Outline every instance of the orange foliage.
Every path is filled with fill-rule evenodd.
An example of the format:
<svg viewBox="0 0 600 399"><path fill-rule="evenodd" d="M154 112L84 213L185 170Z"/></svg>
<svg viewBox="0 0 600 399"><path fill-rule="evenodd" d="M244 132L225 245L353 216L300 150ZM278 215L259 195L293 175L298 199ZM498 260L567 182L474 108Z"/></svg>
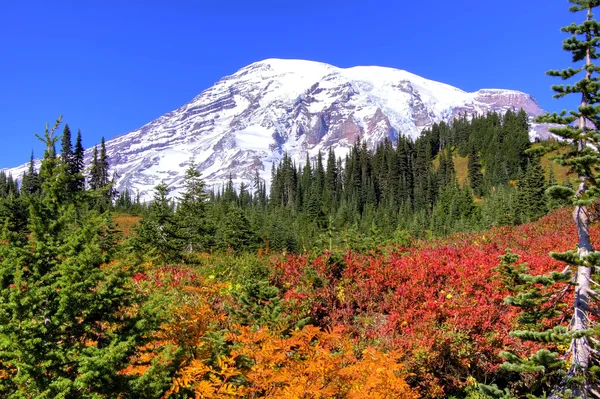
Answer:
<svg viewBox="0 0 600 399"><path fill-rule="evenodd" d="M8 380L12 379L15 375L17 371L16 369L10 368L5 365L3 365L1 359L0 361L0 381L4 380Z"/></svg>
<svg viewBox="0 0 600 399"><path fill-rule="evenodd" d="M181 370L167 396L184 388L192 388L197 398L211 398L222 397L288 399L313 398L346 398L350 399L369 398L400 398L415 399L419 395L403 380L406 373L403 366L397 362L399 353L384 353L368 347L359 357L354 354L351 342L344 337L340 328L327 332L313 326L307 326L292 333L290 337L278 337L266 329L255 331L247 327L238 327L236 333L227 333L227 339L234 347L230 355L219 358L218 367L209 367L199 360L195 360Z"/></svg>
<svg viewBox="0 0 600 399"><path fill-rule="evenodd" d="M127 215L121 214L123 215L116 215L113 220L118 229L123 232L124 236L131 236L133 232L134 227L138 224L142 217L136 216Z"/></svg>
<svg viewBox="0 0 600 399"><path fill-rule="evenodd" d="M169 310L170 320L162 326L154 335L153 339L140 350L130 364L122 373L128 375L141 375L148 371L152 362L170 362L169 353L164 351L166 347L187 349L191 359L202 354L203 348L201 340L209 330L212 324L223 320L225 316L217 311L215 305L220 299L220 291L227 287L227 284L215 283L207 284L196 275L180 268L168 267L152 269L152 265L147 265L147 273L138 273L134 278L139 290L154 290L158 287L164 287L166 294L171 296L171 303L175 304L174 308Z"/></svg>

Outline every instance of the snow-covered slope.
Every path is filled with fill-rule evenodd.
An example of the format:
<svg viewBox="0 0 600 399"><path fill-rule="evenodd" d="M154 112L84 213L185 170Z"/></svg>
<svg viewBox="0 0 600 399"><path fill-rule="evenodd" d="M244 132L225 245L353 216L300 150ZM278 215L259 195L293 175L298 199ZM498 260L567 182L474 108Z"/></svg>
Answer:
<svg viewBox="0 0 600 399"><path fill-rule="evenodd" d="M267 59L247 66L230 76L225 77L188 103L134 131L106 142L112 170L118 173L117 189L138 191L143 199L150 200L155 185L164 180L176 193L181 188L184 173L191 159L197 162L208 185L220 185L231 175L234 182L251 181L257 170L268 183L272 164L278 162L285 151L298 161L332 147L342 157L359 137L372 147L386 138L395 140L399 134L415 137L425 128L443 120L448 121L459 115L524 108L532 117L543 112L531 95L516 91L495 89L486 89L471 93L400 70L373 66L363 66L344 69L317 62L298 60ZM21 176L24 166L9 171L15 176Z"/></svg>

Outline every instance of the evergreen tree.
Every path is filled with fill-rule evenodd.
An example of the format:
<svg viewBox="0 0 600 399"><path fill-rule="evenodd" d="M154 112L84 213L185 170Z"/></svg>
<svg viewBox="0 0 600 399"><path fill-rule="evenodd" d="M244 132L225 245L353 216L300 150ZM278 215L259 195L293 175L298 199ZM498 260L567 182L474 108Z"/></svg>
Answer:
<svg viewBox="0 0 600 399"><path fill-rule="evenodd" d="M438 186L443 187L455 181L455 171L451 154L448 150L444 150L439 153L439 166L438 171L439 181Z"/></svg>
<svg viewBox="0 0 600 399"><path fill-rule="evenodd" d="M38 173L35 168L35 163L33 151L32 151L28 168L27 172L24 173L22 180L22 185L21 190L24 195L34 195L38 193L41 189L41 182Z"/></svg>
<svg viewBox="0 0 600 399"><path fill-rule="evenodd" d="M130 191L126 188L126 189L119 193L119 194L115 202L115 210L120 211L127 212L131 212L131 209L133 205L133 201L132 196Z"/></svg>
<svg viewBox="0 0 600 399"><path fill-rule="evenodd" d="M236 252L255 249L258 243L258 238L243 210L234 205L226 205L222 216L216 230L216 237L218 245L222 250L231 250Z"/></svg>
<svg viewBox="0 0 600 399"><path fill-rule="evenodd" d="M73 177L73 181L72 190L76 192L82 192L85 188L85 179L83 175L84 167L84 149L82 144L82 140L81 131L78 131L73 152L73 156L71 166L71 174Z"/></svg>
<svg viewBox="0 0 600 399"><path fill-rule="evenodd" d="M19 190L17 182L16 182L9 173L8 177L4 171L0 171L0 198L5 198L11 196L19 196Z"/></svg>
<svg viewBox="0 0 600 399"><path fill-rule="evenodd" d="M92 159L90 168L89 183L89 188L92 190L97 190L102 187L101 182L101 173L97 146L94 146Z"/></svg>
<svg viewBox="0 0 600 399"><path fill-rule="evenodd" d="M284 315L283 302L279 296L279 289L265 281L250 281L241 286L239 290L232 291L232 298L235 302L234 306L226 306L226 310L234 322L241 325L255 327L253 328L268 327L271 331L286 335L292 328L300 328L308 323L309 318L293 321L291 315Z"/></svg>
<svg viewBox="0 0 600 399"><path fill-rule="evenodd" d="M109 171L109 164L108 157L106 149L104 136L101 139L100 150L98 159L99 177L100 187L104 187L108 185L111 181Z"/></svg>
<svg viewBox="0 0 600 399"><path fill-rule="evenodd" d="M68 124L65 124L61 141L61 158L63 163L70 165L73 159L73 150L71 138L71 132L69 128ZM71 168L67 169L68 174L71 172Z"/></svg>
<svg viewBox="0 0 600 399"><path fill-rule="evenodd" d="M253 182L254 193L253 194L253 201L258 207L264 208L267 203L267 199L265 183L263 181L260 177L258 168L255 172L255 176Z"/></svg>
<svg viewBox="0 0 600 399"><path fill-rule="evenodd" d="M480 228L489 228L495 226L514 225L518 219L517 214L517 193L514 187L510 183L493 188L487 195L481 209L481 219Z"/></svg>
<svg viewBox="0 0 600 399"><path fill-rule="evenodd" d="M598 129L600 125L600 80L598 76L600 69L595 63L599 56L597 50L600 43L600 25L593 17L593 10L600 5L599 0L569 0L571 12L582 12L586 14L584 23L563 26L562 30L571 36L563 41L563 49L572 53L572 62L578 65L560 71L550 70L548 74L565 80L581 76L574 84L556 85L552 87L558 98L573 94L578 95L581 100L578 108L567 113L545 115L539 120L564 125L559 128L552 128L551 132L574 144L557 157L557 161L577 174L580 182L576 192L562 186L550 187L550 194L556 197L570 197L575 207L573 215L579 238L576 250L551 254L553 258L564 261L570 265L563 273L557 272L541 277L522 276L522 279L550 286L559 283L567 284L564 292L571 290L574 296L572 307L564 319L571 321L566 325L556 325L548 329L544 320L554 320L551 313L560 302L536 295L536 287L524 286L522 292L512 297L511 303L525 308L524 318L530 328L512 333L523 339L544 342L566 343L567 353L559 354L543 348L526 361L508 353L506 368L525 373L546 372L551 381L548 388L538 393L555 398L566 396L587 398L599 396L597 347L593 342L597 342L598 335L591 314L597 314L597 305L593 299L598 295L592 288L600 255L592 246L589 231L592 214L592 206L600 200L600 193L598 169L600 165L600 135ZM547 368L548 362L559 362L559 367L567 367L564 376L552 372L556 368Z"/></svg>
<svg viewBox="0 0 600 399"><path fill-rule="evenodd" d="M143 298L131 290L130 278L135 269L112 262L116 244L109 229L108 215L91 212L80 217L75 209L85 204L63 202L62 197L68 183L66 165L56 158L54 148L57 138L53 135L59 123L59 119L52 130L47 128L43 138L47 148L40 169L43 180L40 195L27 197L29 204L29 232L25 238L12 235L4 227L0 245L0 373L3 377L0 386L0 395L4 398L113 398L118 396L147 397L142 391L136 391L138 377L123 374L133 355L146 343L150 333L157 327L143 310Z"/></svg>
<svg viewBox="0 0 600 399"><path fill-rule="evenodd" d="M338 189L339 181L339 172L337 167L337 163L333 149L330 148L328 153L327 162L325 181L324 193L325 201L325 205L328 210L332 210L337 202L339 194Z"/></svg>
<svg viewBox="0 0 600 399"><path fill-rule="evenodd" d="M234 204L238 202L238 196L233 183L233 178L231 174L230 174L226 185L224 188L222 195L222 201L226 203L229 203Z"/></svg>
<svg viewBox="0 0 600 399"><path fill-rule="evenodd" d="M547 212L548 208L545 192L547 184L544 176L544 172L542 168L538 157L534 157L528 164L525 173L519 182L518 201L518 208L521 216L520 221L525 222L536 220Z"/></svg>
<svg viewBox="0 0 600 399"><path fill-rule="evenodd" d="M499 131L500 135L500 151L508 179L516 179L519 174L524 172L527 164L528 158L525 153L530 145L529 138L528 115L522 110L517 114L510 110L504 115L502 127Z"/></svg>
<svg viewBox="0 0 600 399"><path fill-rule="evenodd" d="M185 188L176 211L176 222L179 228L179 234L184 242L184 249L188 252L206 250L210 242L208 235L210 234L212 230L207 219L206 208L206 202L208 197L204 181L203 181L195 163L192 161L185 174Z"/></svg>
<svg viewBox="0 0 600 399"><path fill-rule="evenodd" d="M161 261L166 262L180 260L184 243L180 233L173 206L168 197L169 189L165 183L160 183L155 188L154 197L152 202L149 206L145 216L139 223L136 230L136 234L132 242L133 247L136 253L142 257L147 256L155 256Z"/></svg>
<svg viewBox="0 0 600 399"><path fill-rule="evenodd" d="M483 187L484 182L484 178L482 172L481 173L482 166L478 155L476 151L471 151L468 156L468 171L467 169L469 183L474 193L478 197L482 197L484 192Z"/></svg>
<svg viewBox="0 0 600 399"><path fill-rule="evenodd" d="M106 150L104 137L102 137L99 151L96 145L93 150L92 162L90 167L89 184L89 189L96 191L92 204L97 210L102 211L109 209L112 205L112 201L118 194L113 187L114 179L117 177L114 175L112 180L110 177L108 157Z"/></svg>
<svg viewBox="0 0 600 399"><path fill-rule="evenodd" d="M238 199L238 205L242 208L248 208L252 203L252 197L248 189L249 186L244 182L243 181L240 185Z"/></svg>

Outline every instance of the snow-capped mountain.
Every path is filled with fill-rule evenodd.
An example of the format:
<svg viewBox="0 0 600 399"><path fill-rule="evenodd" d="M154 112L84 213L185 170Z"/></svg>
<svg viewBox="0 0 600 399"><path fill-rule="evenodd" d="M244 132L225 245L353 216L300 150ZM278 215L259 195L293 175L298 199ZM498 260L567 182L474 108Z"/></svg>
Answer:
<svg viewBox="0 0 600 399"><path fill-rule="evenodd" d="M399 134L416 138L424 128L441 121L449 121L460 115L522 108L533 117L543 112L532 96L518 91L495 89L484 89L471 93L400 70L373 66L362 66L343 69L323 63L299 60L268 59L247 66L221 80L188 103L133 131L105 142L112 169L118 173L117 189L139 191L142 200L151 200L153 187L163 181L171 187L175 196L181 187L184 173L192 159L197 163L208 185L221 185L231 175L235 183L251 181L257 171L269 183L272 164L278 162L286 152L299 162L304 160L307 153L313 158L318 152L333 148L338 156L343 156L359 137L372 147L386 138L395 141ZM545 135L543 126L533 124L531 135ZM9 170L14 176L21 176L26 166Z"/></svg>

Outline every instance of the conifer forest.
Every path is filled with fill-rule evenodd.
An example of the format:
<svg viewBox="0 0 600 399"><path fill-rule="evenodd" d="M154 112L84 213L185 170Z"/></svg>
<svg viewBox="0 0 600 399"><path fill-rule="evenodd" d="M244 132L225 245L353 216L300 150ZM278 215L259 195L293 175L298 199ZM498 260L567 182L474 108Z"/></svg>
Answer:
<svg viewBox="0 0 600 399"><path fill-rule="evenodd" d="M563 46L573 62L547 74L555 78L554 96L577 99L573 110L542 115L537 122L551 124L552 140L530 140L531 119L523 109L459 117L427 127L415 141L399 132L396 141L386 139L372 149L360 137L343 158L330 149L299 163L286 154L272 169L269 183L257 174L254 181L237 185L231 179L209 188L194 162L186 170L182 194L175 196L165 182L154 187L152 202L141 202L138 192L117 191L104 139L92 149L91 163L85 164L82 136L59 118L38 136L46 148L43 154L31 154L28 169L22 176L0 173L0 397L9 399L146 398L458 398L600 398L599 264L600 160L600 26L593 14L600 6L598 0L569 0L571 10L580 22L561 28L566 35Z"/></svg>

